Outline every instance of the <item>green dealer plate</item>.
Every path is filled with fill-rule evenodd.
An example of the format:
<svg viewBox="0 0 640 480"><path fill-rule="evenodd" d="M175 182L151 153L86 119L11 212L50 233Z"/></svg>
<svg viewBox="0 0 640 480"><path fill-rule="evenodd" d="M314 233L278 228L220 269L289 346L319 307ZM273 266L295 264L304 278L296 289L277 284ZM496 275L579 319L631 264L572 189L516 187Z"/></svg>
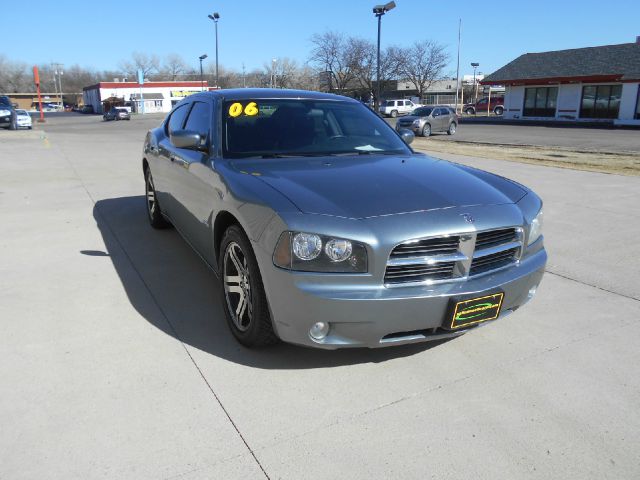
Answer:
<svg viewBox="0 0 640 480"><path fill-rule="evenodd" d="M498 318L502 306L504 295L503 291L485 296L459 301L455 303L449 326L450 329L458 329Z"/></svg>

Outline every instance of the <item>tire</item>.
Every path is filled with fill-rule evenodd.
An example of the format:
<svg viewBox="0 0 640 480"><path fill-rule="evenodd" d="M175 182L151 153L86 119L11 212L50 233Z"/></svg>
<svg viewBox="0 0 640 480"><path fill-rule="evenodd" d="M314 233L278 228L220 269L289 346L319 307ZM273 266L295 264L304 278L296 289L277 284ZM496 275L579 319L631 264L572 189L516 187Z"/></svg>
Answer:
<svg viewBox="0 0 640 480"><path fill-rule="evenodd" d="M469 115L471 115L475 114L475 109L471 108L468 108L468 109L464 111Z"/></svg>
<svg viewBox="0 0 640 480"><path fill-rule="evenodd" d="M156 229L164 229L170 227L170 223L164 218L158 201L152 176L148 167L145 171L145 199L147 215L151 226Z"/></svg>
<svg viewBox="0 0 640 480"><path fill-rule="evenodd" d="M390 116L393 118L396 118L398 116L398 112L397 110L393 110L390 112Z"/></svg>
<svg viewBox="0 0 640 480"><path fill-rule="evenodd" d="M457 126L455 122L451 122L447 131L447 134L450 135L454 135L456 132Z"/></svg>
<svg viewBox="0 0 640 480"><path fill-rule="evenodd" d="M250 348L262 347L274 344L279 341L273 329L267 300L257 262L250 242L243 230L237 225L232 225L225 232L221 243L218 263L220 270L222 303L228 325L233 335L239 343Z"/></svg>
<svg viewBox="0 0 640 480"><path fill-rule="evenodd" d="M429 137L431 134L431 125L427 123L426 123L423 128L421 132L421 135L424 137Z"/></svg>
<svg viewBox="0 0 640 480"><path fill-rule="evenodd" d="M504 109L503 107L499 106L497 106L494 110L494 112L495 114L500 116L503 115Z"/></svg>

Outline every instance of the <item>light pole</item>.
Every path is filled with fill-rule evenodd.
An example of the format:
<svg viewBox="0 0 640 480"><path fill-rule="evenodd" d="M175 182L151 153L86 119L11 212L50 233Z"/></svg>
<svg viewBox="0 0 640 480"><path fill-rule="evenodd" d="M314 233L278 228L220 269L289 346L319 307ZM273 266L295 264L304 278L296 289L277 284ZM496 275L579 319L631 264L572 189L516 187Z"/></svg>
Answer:
<svg viewBox="0 0 640 480"><path fill-rule="evenodd" d="M276 73L275 68L276 70L277 59L273 57L272 61L271 78L271 88L276 88L277 84L276 77Z"/></svg>
<svg viewBox="0 0 640 480"><path fill-rule="evenodd" d="M394 0L384 5L378 5L373 7L373 12L378 19L377 38L377 73L376 77L377 89L377 93L374 106L375 111L377 112L380 100L380 48L381 26L381 19L384 14L389 11L396 7Z"/></svg>
<svg viewBox="0 0 640 480"><path fill-rule="evenodd" d="M473 67L474 71L473 81L474 85L474 104L477 103L477 93L476 74L476 70L479 65L480 64L476 62L472 62L471 65Z"/></svg>
<svg viewBox="0 0 640 480"><path fill-rule="evenodd" d="M217 89L219 84L218 82L219 78L218 73L218 31L217 27L220 16L218 12L214 12L212 15L208 15L208 18L214 22L215 26L215 57L216 61L215 68L215 79L216 87Z"/></svg>
<svg viewBox="0 0 640 480"><path fill-rule="evenodd" d="M200 65L200 69L201 87L201 91L204 91L203 70L202 64L203 60L207 58L207 54L202 54L204 55L199 56Z"/></svg>

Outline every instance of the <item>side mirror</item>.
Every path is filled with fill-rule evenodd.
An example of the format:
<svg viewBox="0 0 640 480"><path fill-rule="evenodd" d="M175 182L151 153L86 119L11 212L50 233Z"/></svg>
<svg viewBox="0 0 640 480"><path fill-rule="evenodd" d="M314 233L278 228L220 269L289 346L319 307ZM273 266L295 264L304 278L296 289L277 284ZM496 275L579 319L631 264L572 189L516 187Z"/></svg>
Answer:
<svg viewBox="0 0 640 480"><path fill-rule="evenodd" d="M408 145L412 143L414 141L415 137L414 133L411 130L407 129L400 129L398 133L399 133L403 141Z"/></svg>
<svg viewBox="0 0 640 480"><path fill-rule="evenodd" d="M181 130L170 134L170 140L173 145L179 148L192 149L201 151L206 150L206 145L203 140L200 134L194 131L188 130Z"/></svg>

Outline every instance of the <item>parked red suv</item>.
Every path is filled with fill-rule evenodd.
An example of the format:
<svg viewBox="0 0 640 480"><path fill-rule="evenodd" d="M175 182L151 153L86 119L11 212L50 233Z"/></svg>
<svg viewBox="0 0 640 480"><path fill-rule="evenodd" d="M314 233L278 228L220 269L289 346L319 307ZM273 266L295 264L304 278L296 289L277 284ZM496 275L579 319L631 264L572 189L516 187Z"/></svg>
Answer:
<svg viewBox="0 0 640 480"><path fill-rule="evenodd" d="M489 100L488 97L480 98L476 103L469 103L464 105L463 111L468 114L472 115L478 113L486 113ZM504 110L504 96L492 96L490 101L489 110L494 112L497 115L502 115Z"/></svg>

